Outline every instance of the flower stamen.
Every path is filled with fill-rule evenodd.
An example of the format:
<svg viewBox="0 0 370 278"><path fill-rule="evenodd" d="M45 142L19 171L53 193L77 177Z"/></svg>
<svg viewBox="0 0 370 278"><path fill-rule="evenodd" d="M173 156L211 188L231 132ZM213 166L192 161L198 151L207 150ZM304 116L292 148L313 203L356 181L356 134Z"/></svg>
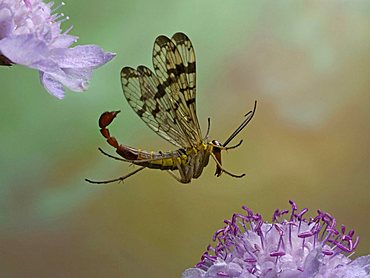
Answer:
<svg viewBox="0 0 370 278"><path fill-rule="evenodd" d="M298 276L305 272L305 268L308 269L307 278L312 276L312 268L323 267L315 273L320 273L340 271L351 265L349 257L353 255L359 241L359 237L354 238L354 229L346 233L346 228L343 224L338 231L336 227L336 220L329 214L318 210L315 218L305 219L304 215L309 211L306 207L298 213L298 206L290 200L291 212L287 219L283 218L289 211L276 209L272 217L272 225L263 221L261 215L255 214L248 207L242 207L246 214L233 214L231 220L224 220L225 227L216 231L212 239L216 242L215 248L208 246L206 251L201 257L201 261L195 266L202 271L190 273L197 273L196 277L217 277L210 274L214 273L223 277L264 277L268 274L276 278L288 271L290 277ZM183 277L190 278L185 270ZM209 272L209 276L202 276L198 274L206 275ZM289 242L288 248L285 241ZM213 272L215 266L217 271Z"/></svg>

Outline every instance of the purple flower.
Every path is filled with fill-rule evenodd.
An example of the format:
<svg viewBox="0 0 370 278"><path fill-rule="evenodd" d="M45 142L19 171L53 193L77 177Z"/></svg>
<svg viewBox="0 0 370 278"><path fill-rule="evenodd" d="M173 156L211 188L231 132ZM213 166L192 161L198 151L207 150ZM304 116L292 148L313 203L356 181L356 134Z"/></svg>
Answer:
<svg viewBox="0 0 370 278"><path fill-rule="evenodd" d="M77 41L77 37L68 34L71 28L62 33L60 26L62 22L69 18L61 14L54 13L63 3L52 10L53 2L44 3L40 0L0 0L0 65L4 65L19 64L39 70L41 82L47 91L51 94L60 99L64 98L64 86L74 91L80 92L86 90L88 86L88 82L92 74L92 70L104 64L112 59L116 54L105 52L97 45L86 45L69 48L71 44Z"/></svg>
<svg viewBox="0 0 370 278"><path fill-rule="evenodd" d="M243 207L245 214L234 214L231 220L224 220L226 226L215 233L213 239L216 243L214 247L209 246L198 264L193 268L188 269L182 274L182 278L223 277L285 277L324 277L370 277L370 255L351 260L348 256L353 253L359 241L359 237L353 238L354 230L347 231L343 224L339 230L336 229L336 220L329 214L319 210L314 218L307 219L303 216L309 209L299 211L295 203L290 201L292 208L291 213L287 210L276 210L273 215L272 223L263 222L261 215L253 213L249 208Z"/></svg>

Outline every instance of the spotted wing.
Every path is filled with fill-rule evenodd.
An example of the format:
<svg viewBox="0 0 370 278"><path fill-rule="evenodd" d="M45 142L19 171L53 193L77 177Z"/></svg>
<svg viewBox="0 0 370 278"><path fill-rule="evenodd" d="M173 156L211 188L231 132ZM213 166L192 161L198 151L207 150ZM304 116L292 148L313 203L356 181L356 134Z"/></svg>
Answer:
<svg viewBox="0 0 370 278"><path fill-rule="evenodd" d="M121 77L123 92L131 107L146 124L159 135L173 144L181 148L186 147L195 146L201 142L201 133L196 114L195 99L195 55L194 50L190 41L184 33L176 33L171 40L164 36L159 36L155 42L153 52L153 63L156 75L148 68L144 66L139 66L136 70L127 66L121 70Z"/></svg>
<svg viewBox="0 0 370 278"><path fill-rule="evenodd" d="M183 147L197 146L202 140L201 132L196 113L196 74L195 51L189 38L184 33L175 33L171 39L164 36L159 36L155 41L153 49L153 64L156 75L163 88L165 96L169 98L172 110L172 115L179 132L187 142Z"/></svg>
<svg viewBox="0 0 370 278"><path fill-rule="evenodd" d="M154 73L148 68L144 66L139 66L136 70L130 67L124 67L121 71L121 79L123 92L129 104L141 119L154 131L163 138L176 146L181 148L185 146L186 142L182 133L175 123L175 115L172 108L171 101L169 97L164 90L160 82Z"/></svg>

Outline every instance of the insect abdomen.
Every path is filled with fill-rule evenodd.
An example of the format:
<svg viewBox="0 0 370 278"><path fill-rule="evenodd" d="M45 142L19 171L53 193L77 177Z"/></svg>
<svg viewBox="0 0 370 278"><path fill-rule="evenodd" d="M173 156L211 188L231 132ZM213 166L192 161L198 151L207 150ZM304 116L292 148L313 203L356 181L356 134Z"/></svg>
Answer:
<svg viewBox="0 0 370 278"><path fill-rule="evenodd" d="M150 152L137 149L127 146L121 145L117 148L116 152L124 158L131 161L137 165L144 166L149 168L165 170L172 170L177 169L177 161L183 159L187 159L182 157L180 158L178 152ZM139 161L143 159L143 162Z"/></svg>

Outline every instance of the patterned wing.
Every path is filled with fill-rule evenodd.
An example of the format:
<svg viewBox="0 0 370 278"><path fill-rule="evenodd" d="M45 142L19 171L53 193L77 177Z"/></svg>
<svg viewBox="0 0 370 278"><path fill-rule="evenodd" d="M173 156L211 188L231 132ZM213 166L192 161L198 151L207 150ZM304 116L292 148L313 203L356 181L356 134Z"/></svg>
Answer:
<svg viewBox="0 0 370 278"><path fill-rule="evenodd" d="M129 104L141 119L154 131L163 138L176 146L181 148L185 146L187 142L178 127L175 123L174 113L170 101L158 79L150 69L144 66L139 66L136 70L129 67L124 67L121 71L121 79L123 92Z"/></svg>
<svg viewBox="0 0 370 278"><path fill-rule="evenodd" d="M190 40L184 33L176 33L171 40L164 36L159 36L154 43L153 52L153 63L156 75L148 68L144 66L139 66L136 70L127 66L121 70L121 77L123 92L130 105L138 115L149 127L163 138L175 145L181 148L186 147L196 146L202 141L200 128L196 115L195 96L195 53Z"/></svg>
<svg viewBox="0 0 370 278"><path fill-rule="evenodd" d="M195 58L195 54L194 49L190 40L184 33L175 33L171 39L164 36L159 36L154 43L153 52L153 64L156 75L163 88L165 95L169 97L175 123L178 128L178 132L181 133L188 143L182 147L196 146L202 142L201 132L196 113L196 104L195 99L196 95L195 78L196 73Z"/></svg>

